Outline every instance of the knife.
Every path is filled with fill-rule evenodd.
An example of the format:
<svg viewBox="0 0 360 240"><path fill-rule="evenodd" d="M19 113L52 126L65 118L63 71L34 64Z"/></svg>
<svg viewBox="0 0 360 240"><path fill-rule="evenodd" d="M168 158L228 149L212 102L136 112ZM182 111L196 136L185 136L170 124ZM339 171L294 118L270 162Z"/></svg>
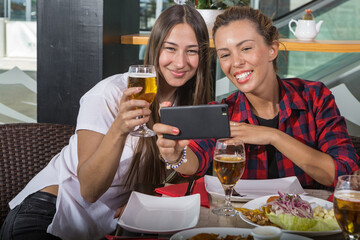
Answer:
<svg viewBox="0 0 360 240"><path fill-rule="evenodd" d="M191 194L192 190L196 180L196 178L192 177L191 177L189 181L189 183L186 191L184 196L192 195Z"/></svg>

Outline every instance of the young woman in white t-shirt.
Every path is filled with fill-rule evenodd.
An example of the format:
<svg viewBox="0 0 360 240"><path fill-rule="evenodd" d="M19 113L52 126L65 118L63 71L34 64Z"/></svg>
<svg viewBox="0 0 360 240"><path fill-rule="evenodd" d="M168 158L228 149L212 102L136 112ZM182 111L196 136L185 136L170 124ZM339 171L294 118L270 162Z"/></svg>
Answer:
<svg viewBox="0 0 360 240"><path fill-rule="evenodd" d="M159 108L161 103L166 101L173 105L181 105L206 104L211 98L211 74L209 60L209 38L205 22L196 10L186 5L175 5L165 10L156 21L150 36L144 63L155 65L159 82L158 93L152 105L142 100L131 100L129 96L141 90L137 88L127 89L127 73L115 75L101 81L83 96L80 101L80 107L75 134L71 137L68 145L37 175L29 183L9 204L11 210L3 225L0 235L0 239L100 239L115 230L117 220L113 217L119 215L115 211L126 202L133 187L139 183L159 184L165 180L169 173L166 169L166 164L161 159L156 143L157 137L143 138L133 137L128 134L137 126L145 122L150 129L159 119ZM184 175L203 174L207 168L196 160L170 166L176 171ZM142 114L144 118L137 119Z"/></svg>

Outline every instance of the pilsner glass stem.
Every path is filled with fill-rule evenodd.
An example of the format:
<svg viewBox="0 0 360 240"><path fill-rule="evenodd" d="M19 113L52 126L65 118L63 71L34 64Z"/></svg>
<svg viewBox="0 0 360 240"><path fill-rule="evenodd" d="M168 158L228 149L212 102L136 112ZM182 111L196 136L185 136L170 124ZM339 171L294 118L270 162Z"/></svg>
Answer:
<svg viewBox="0 0 360 240"><path fill-rule="evenodd" d="M145 129L146 125L144 124L140 124L142 125L139 125L138 131L143 132L141 133L145 133Z"/></svg>
<svg viewBox="0 0 360 240"><path fill-rule="evenodd" d="M225 191L225 206L227 207L231 207L229 208L233 207L231 205L231 197L233 190L234 186L230 186L226 188Z"/></svg>
<svg viewBox="0 0 360 240"><path fill-rule="evenodd" d="M147 128L146 123L144 123L142 124L137 126L134 130L130 132L130 135L140 137L151 137L156 135L156 133L151 130ZM143 116L142 116L140 116L136 119L143 118Z"/></svg>

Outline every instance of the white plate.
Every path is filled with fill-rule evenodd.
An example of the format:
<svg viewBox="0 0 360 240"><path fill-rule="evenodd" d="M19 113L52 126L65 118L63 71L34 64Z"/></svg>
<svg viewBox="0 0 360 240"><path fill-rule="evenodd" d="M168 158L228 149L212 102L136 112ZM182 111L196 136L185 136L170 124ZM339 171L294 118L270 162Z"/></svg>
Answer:
<svg viewBox="0 0 360 240"><path fill-rule="evenodd" d="M224 237L227 235L242 235L242 237L244 237L250 235L252 229L240 228L223 228L217 227L219 228L196 228L179 232L173 235L170 239L171 240L185 240L196 235L200 233L210 233L219 234L220 237ZM283 240L311 240L311 238L306 237L288 233L283 233L280 239Z"/></svg>
<svg viewBox="0 0 360 240"><path fill-rule="evenodd" d="M158 197L144 194L133 191L131 194L130 198L124 211L118 222L121 227L129 231L145 233L170 233L194 227L198 222L200 210L200 194L196 194L182 197Z"/></svg>
<svg viewBox="0 0 360 240"><path fill-rule="evenodd" d="M308 201L311 205L312 208L316 208L314 207L319 206L326 208L328 210L329 210L333 208L333 203L325 200L309 196L304 195L300 195L300 197L304 200ZM319 236L336 234L341 232L340 228L339 230L327 231L299 231L283 230L283 232L289 233L293 233L306 236ZM243 205L242 208L253 209L261 209L261 205L262 206L267 203L266 202L269 197L275 195L269 195L252 200ZM250 224L256 226L260 226L258 225L246 218L246 216L239 212L240 217L246 222Z"/></svg>
<svg viewBox="0 0 360 240"><path fill-rule="evenodd" d="M298 180L296 176L289 177L273 179L257 180L240 179L235 187L236 192L247 195L243 197L236 196L232 196L231 200L237 202L245 202L259 197L278 193L278 191L283 192L294 194L304 194L305 192ZM224 191L219 180L216 176L205 175L205 187L207 191L212 197L219 198L224 198Z"/></svg>

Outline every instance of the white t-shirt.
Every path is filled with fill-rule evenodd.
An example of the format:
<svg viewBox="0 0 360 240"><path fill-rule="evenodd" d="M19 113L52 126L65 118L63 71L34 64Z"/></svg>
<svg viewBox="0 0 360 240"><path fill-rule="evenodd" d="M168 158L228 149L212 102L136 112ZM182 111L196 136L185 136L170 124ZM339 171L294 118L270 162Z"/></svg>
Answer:
<svg viewBox="0 0 360 240"><path fill-rule="evenodd" d="M80 193L80 186L77 174L78 157L77 152L77 132L71 137L67 146L63 148L61 152L54 157L47 166L34 177L27 185L9 204L10 208L12 209L19 204L29 195L50 185L59 185L59 188L56 205L56 212L53 220L48 228L48 232L65 240L70 239L83 240L94 239L99 239L115 230L117 222L113 217L117 208L124 204L128 200L129 194L123 187L124 175L128 170L138 138L129 136L127 139L120 161L119 168L109 189L94 203L90 203L83 199ZM99 82L81 98L76 130L83 129L95 131L105 135L116 117L119 109L120 102L123 92L127 87L127 73L112 76Z"/></svg>

